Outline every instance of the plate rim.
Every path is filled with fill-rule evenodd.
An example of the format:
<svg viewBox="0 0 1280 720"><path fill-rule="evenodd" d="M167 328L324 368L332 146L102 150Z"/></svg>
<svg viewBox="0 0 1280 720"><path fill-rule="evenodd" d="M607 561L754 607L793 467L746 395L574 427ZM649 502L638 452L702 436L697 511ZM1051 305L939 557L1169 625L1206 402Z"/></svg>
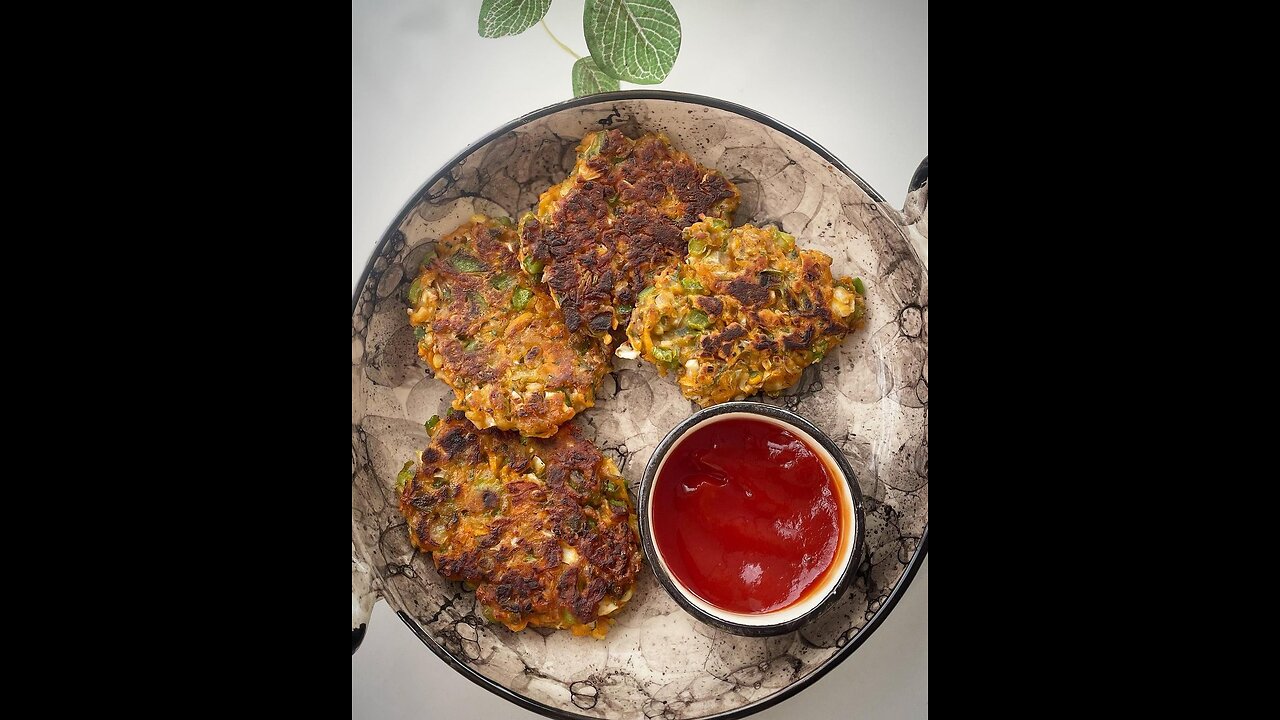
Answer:
<svg viewBox="0 0 1280 720"><path fill-rule="evenodd" d="M482 146L526 123L567 109L616 100L664 100L705 106L734 113L756 121L785 134L804 145L856 182L876 203L884 203L886 199L846 164L807 135L763 113L730 101L697 94L660 90L627 90L585 96L552 104L530 112L504 124L471 143L445 163L425 182L415 190L384 232L372 251L353 290L352 307L353 314L376 261L393 237L406 216L418 205L424 192L441 179L452 168ZM928 552L929 531L927 522L917 548L902 575L887 599L862 629L844 646L803 678L769 696L735 709L712 715L701 716L695 720L731 720L755 714L788 699L820 679L851 655L882 623L910 586ZM515 704L544 716L561 720L600 720L595 716L578 714L550 706L516 692L459 661L437 643L404 610L395 610L396 614L432 652L473 683ZM911 245L907 243L908 249L927 275L927 270Z"/></svg>

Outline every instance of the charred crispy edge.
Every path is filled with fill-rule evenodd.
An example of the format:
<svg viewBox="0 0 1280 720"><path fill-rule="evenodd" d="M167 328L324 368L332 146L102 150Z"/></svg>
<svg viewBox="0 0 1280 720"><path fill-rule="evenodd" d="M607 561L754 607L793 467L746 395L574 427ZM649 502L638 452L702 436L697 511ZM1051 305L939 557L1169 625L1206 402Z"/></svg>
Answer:
<svg viewBox="0 0 1280 720"><path fill-rule="evenodd" d="M699 295L694 297L693 302L694 306L702 310L712 317L718 316L724 311L724 303L716 297L708 295Z"/></svg>
<svg viewBox="0 0 1280 720"><path fill-rule="evenodd" d="M769 292L768 287L738 277L727 284L726 293L746 306L752 306L764 304L769 300Z"/></svg>
<svg viewBox="0 0 1280 720"><path fill-rule="evenodd" d="M813 335L814 326L806 326L803 333L793 333L783 337L784 347L788 350L806 349L810 346Z"/></svg>
<svg viewBox="0 0 1280 720"><path fill-rule="evenodd" d="M713 332L703 335L700 344L701 349L707 356L726 358L732 349L737 340L747 334L746 330L740 323L734 322L718 332Z"/></svg>

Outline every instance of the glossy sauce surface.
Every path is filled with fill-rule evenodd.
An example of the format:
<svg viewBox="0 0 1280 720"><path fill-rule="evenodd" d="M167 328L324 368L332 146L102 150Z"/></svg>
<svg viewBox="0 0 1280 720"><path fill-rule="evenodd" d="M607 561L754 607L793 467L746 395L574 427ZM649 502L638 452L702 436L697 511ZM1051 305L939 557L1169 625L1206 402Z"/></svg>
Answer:
<svg viewBox="0 0 1280 720"><path fill-rule="evenodd" d="M732 418L707 425L686 435L668 456L653 486L651 521L654 540L671 573L683 585L711 605L733 612L755 614L784 608L800 600L823 579L836 556L844 530L841 497L827 464L804 440L780 426L756 419Z"/></svg>

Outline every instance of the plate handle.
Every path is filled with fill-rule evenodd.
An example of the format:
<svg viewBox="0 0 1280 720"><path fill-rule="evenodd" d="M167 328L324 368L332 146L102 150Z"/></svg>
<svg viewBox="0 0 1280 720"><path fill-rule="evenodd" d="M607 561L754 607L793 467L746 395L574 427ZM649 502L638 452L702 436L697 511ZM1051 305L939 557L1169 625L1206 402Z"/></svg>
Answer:
<svg viewBox="0 0 1280 720"><path fill-rule="evenodd" d="M909 185L908 192L912 192L920 188L928 182L928 171L929 159L927 155L921 162L913 175Z"/></svg>
<svg viewBox="0 0 1280 720"><path fill-rule="evenodd" d="M928 167L929 159L927 155L915 171L909 184L908 192L901 215L900 221L907 236L920 258L924 268L928 268Z"/></svg>
<svg viewBox="0 0 1280 720"><path fill-rule="evenodd" d="M352 653L353 655L363 640L373 607L380 595L377 589L375 578L369 567L357 558L356 550L352 542Z"/></svg>

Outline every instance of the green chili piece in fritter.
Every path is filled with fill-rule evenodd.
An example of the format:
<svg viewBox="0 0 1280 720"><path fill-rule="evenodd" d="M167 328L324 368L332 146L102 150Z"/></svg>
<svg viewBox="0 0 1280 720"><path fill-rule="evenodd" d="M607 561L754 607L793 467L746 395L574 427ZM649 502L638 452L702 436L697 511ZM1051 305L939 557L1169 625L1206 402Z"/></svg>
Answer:
<svg viewBox="0 0 1280 720"><path fill-rule="evenodd" d="M454 267L463 272L468 273L482 272L487 270L487 266L478 259L467 254L459 252L454 255L450 258L450 262Z"/></svg>
<svg viewBox="0 0 1280 720"><path fill-rule="evenodd" d="M826 339L821 339L813 343L811 350L813 354L815 362L822 360L827 349L827 343Z"/></svg>
<svg viewBox="0 0 1280 720"><path fill-rule="evenodd" d="M436 258L436 250L433 246L424 254L419 263L419 270L428 265Z"/></svg>
<svg viewBox="0 0 1280 720"><path fill-rule="evenodd" d="M774 229L774 236L780 248L785 252L792 251L795 247L795 237L780 230Z"/></svg>
<svg viewBox="0 0 1280 720"><path fill-rule="evenodd" d="M669 364L674 364L678 355L675 350L661 347L653 347L653 353L654 357L661 362Z"/></svg>
<svg viewBox="0 0 1280 720"><path fill-rule="evenodd" d="M402 469L398 474L396 480L396 486L397 492L402 492L407 483L414 477L414 467L415 463L411 461L405 463Z"/></svg>
<svg viewBox="0 0 1280 720"><path fill-rule="evenodd" d="M516 289L512 296L512 307L516 310L524 310L534 294L530 290L521 287Z"/></svg>
<svg viewBox="0 0 1280 720"><path fill-rule="evenodd" d="M582 154L582 158L586 161L600 154L606 135L604 132L597 132L592 142Z"/></svg>
<svg viewBox="0 0 1280 720"><path fill-rule="evenodd" d="M530 257L526 257L522 263L522 266L525 272L536 279L540 279L543 270L544 264Z"/></svg>

